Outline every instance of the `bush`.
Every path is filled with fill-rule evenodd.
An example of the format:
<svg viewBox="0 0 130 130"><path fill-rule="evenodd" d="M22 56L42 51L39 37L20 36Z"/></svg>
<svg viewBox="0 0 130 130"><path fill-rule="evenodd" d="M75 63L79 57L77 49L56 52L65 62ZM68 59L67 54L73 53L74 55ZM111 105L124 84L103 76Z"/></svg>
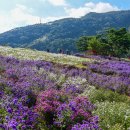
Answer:
<svg viewBox="0 0 130 130"><path fill-rule="evenodd" d="M91 102L96 103L97 101L100 102L108 101L111 102L115 101L116 102L120 102L129 103L130 105L130 98L129 100L128 96L119 94L119 93L111 91L112 90L98 89L93 89L88 95L89 98Z"/></svg>
<svg viewBox="0 0 130 130"><path fill-rule="evenodd" d="M78 123L80 123L82 126L83 121L84 123L85 121L88 126L88 128L91 127L91 128L95 127L96 129L94 130L98 130L98 118L92 115L92 111L93 111L95 107L94 106L88 99L86 96L74 97L70 95L65 92L59 90L55 90L51 89L52 90L48 90L41 92L37 98L36 109L40 116L39 121L40 125L42 128L45 127L49 128L51 130L71 130L72 127Z"/></svg>
<svg viewBox="0 0 130 130"><path fill-rule="evenodd" d="M120 130L118 129L124 130L122 129L127 130L130 126L130 107L129 105L125 103L115 102L109 102L108 101L104 102L96 103L97 108L98 109L94 111L93 114L97 114L99 116L100 120L99 122L100 126L103 130Z"/></svg>

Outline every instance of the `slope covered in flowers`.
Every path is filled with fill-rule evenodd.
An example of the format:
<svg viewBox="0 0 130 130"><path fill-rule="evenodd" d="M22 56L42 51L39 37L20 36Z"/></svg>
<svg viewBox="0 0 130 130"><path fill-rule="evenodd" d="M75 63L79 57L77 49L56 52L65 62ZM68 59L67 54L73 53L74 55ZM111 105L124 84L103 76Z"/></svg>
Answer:
<svg viewBox="0 0 130 130"><path fill-rule="evenodd" d="M4 129L23 129L21 130L28 129L41 129L45 127L49 129L77 129L77 126L74 126L78 123L87 125L88 128L95 129L99 129L98 122L98 117L93 115L92 112L95 108L93 104L90 102L86 96L77 96L82 92L81 88L76 87L77 84L72 84L67 83L69 77L66 77L67 74L64 71L61 76L61 72L54 68L53 64L45 61L31 61L27 60L21 61L11 57L4 57L0 56L0 73L1 77L0 82L1 92L0 90L1 103L0 107L2 112L6 114L1 117L1 127ZM59 78L64 79L63 80L55 80ZM81 87L83 82L87 82L85 81L81 81ZM72 70L72 75L74 73Z"/></svg>
<svg viewBox="0 0 130 130"><path fill-rule="evenodd" d="M124 130L130 128L130 62L105 59L99 57L79 58L71 56L62 55L50 54L28 50L20 49L14 49L6 47L1 47L1 54L6 56L0 56L0 129L23 130L90 130L97 130L101 129L106 130ZM81 67L82 68L78 68L77 65ZM83 68L80 66L84 66Z"/></svg>
<svg viewBox="0 0 130 130"><path fill-rule="evenodd" d="M6 56L11 56L15 57L19 59L28 60L26 59L31 60L43 60L52 62L57 63L70 65L81 66L81 63L87 61L85 62L90 62L94 61L92 59L88 59L80 58L75 56L62 54L49 53L41 51L37 51L33 50L33 52L31 49L17 48L6 47L0 46L0 54Z"/></svg>

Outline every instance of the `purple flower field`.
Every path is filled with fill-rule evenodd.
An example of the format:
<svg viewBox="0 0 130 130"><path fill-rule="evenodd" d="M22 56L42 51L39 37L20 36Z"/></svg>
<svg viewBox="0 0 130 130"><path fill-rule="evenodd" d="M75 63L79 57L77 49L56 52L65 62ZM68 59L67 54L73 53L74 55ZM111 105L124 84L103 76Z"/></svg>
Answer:
<svg viewBox="0 0 130 130"><path fill-rule="evenodd" d="M97 62L97 63L92 64L88 65L89 70L90 68L91 74L91 78L89 75L88 78L89 83L94 84L92 85L99 87L97 88L102 87L106 89L111 89L109 90L115 91L122 94L126 94L130 96L130 62L118 61L114 61L108 60L110 61L104 61L100 63Z"/></svg>
<svg viewBox="0 0 130 130"><path fill-rule="evenodd" d="M0 56L0 129L5 130L98 130L102 129L99 124L100 118L92 112L97 108L89 99L89 97L81 95L88 85L92 85L99 89L101 88L130 96L130 62L112 60L108 60L102 59L98 61L98 60L92 63L82 63L87 68L78 68L71 66L60 65L45 61L18 60L18 59L11 57L6 57ZM68 78L81 78L86 79L85 85L79 84L67 83ZM63 82L58 82L58 78L63 74L64 78Z"/></svg>

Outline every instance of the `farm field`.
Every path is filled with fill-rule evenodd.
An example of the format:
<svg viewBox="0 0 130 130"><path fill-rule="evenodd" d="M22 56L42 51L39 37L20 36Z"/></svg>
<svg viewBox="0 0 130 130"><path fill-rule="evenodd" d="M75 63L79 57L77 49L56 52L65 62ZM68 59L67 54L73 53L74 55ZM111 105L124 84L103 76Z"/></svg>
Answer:
<svg viewBox="0 0 130 130"><path fill-rule="evenodd" d="M130 62L122 60L121 61L114 59L105 59L98 56L89 56L86 58L82 58L74 56L61 54L55 54L26 49L18 48L16 49L8 47L2 47L1 45L0 50L0 130L69 130L130 130Z"/></svg>

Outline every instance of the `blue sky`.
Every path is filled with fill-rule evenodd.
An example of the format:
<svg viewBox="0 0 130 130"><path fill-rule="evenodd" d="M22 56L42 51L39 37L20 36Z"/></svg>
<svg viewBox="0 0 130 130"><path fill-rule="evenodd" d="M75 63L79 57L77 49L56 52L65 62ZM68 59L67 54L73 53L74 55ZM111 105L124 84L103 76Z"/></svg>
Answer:
<svg viewBox="0 0 130 130"><path fill-rule="evenodd" d="M3 32L11 29L16 27L29 25L32 24L39 23L40 19L39 21L40 17L43 24L44 23L55 20L69 17L73 17L77 18L81 17L90 12L97 12L99 13L112 11L123 10L129 10L130 8L130 0L0 0L0 32Z"/></svg>

